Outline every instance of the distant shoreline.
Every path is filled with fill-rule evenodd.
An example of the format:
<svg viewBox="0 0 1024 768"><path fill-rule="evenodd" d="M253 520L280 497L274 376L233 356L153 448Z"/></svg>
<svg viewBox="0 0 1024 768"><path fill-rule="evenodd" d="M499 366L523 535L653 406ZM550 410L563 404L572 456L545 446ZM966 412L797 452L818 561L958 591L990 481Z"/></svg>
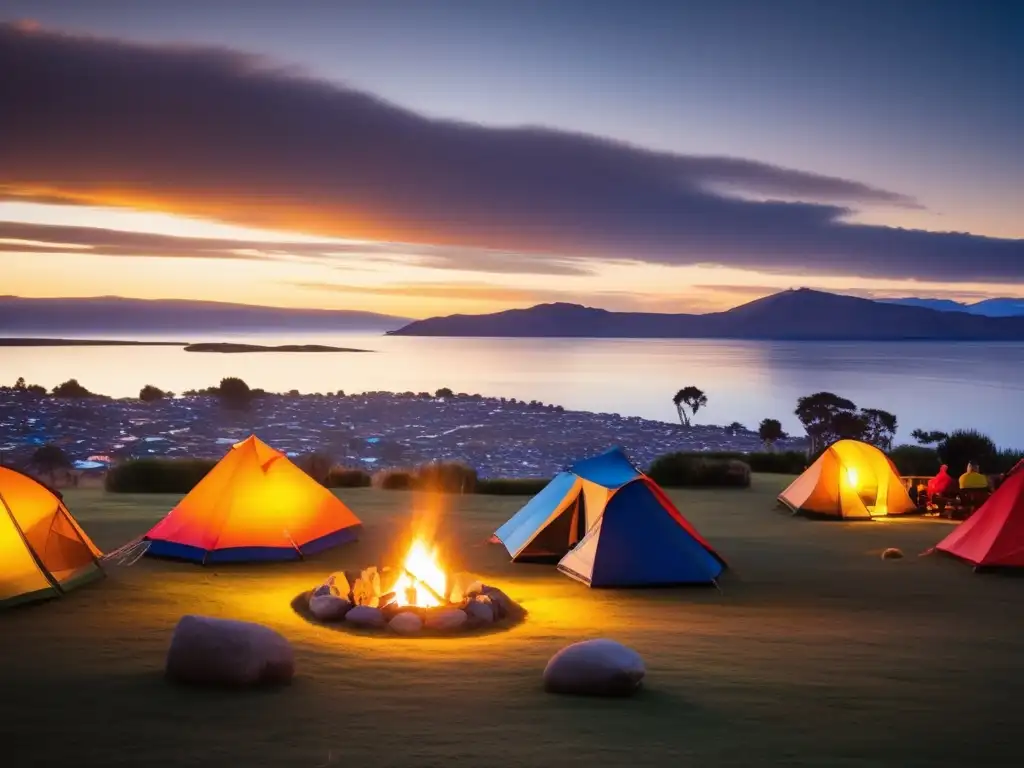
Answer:
<svg viewBox="0 0 1024 768"><path fill-rule="evenodd" d="M30 338L12 337L10 338L0 338L0 347L45 347L68 346L170 346L185 347L188 342L158 341L117 340L74 339L56 338Z"/></svg>
<svg viewBox="0 0 1024 768"><path fill-rule="evenodd" d="M0 347L67 347L132 346L147 346L178 347L187 352L235 354L240 353L272 352L289 353L342 353L373 352L371 350L311 344L279 345L273 346L226 342L213 342L195 343L167 341L114 340L47 338L29 338L12 337L0 339Z"/></svg>
<svg viewBox="0 0 1024 768"><path fill-rule="evenodd" d="M269 353L273 352L296 353L349 353L372 352L372 350L338 347L312 344L304 345L284 345L270 346L240 343L224 343L210 342L192 344L185 346L183 351L190 352L235 354L240 353Z"/></svg>

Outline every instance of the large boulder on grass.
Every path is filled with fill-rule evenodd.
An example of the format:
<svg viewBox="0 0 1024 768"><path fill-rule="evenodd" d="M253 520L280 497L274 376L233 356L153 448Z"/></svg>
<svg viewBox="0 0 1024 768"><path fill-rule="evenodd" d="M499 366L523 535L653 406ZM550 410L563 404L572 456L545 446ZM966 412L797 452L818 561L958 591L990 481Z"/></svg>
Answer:
<svg viewBox="0 0 1024 768"><path fill-rule="evenodd" d="M604 638L580 642L563 648L550 659L543 673L544 689L549 693L601 696L629 696L638 690L645 673L645 668L642 658L633 650L615 641Z"/></svg>
<svg viewBox="0 0 1024 768"><path fill-rule="evenodd" d="M246 686L289 682L294 674L294 655L291 645L282 635L269 628L255 623L191 615L186 615L180 619L174 631L166 660L165 672L168 678L177 682L199 685Z"/></svg>

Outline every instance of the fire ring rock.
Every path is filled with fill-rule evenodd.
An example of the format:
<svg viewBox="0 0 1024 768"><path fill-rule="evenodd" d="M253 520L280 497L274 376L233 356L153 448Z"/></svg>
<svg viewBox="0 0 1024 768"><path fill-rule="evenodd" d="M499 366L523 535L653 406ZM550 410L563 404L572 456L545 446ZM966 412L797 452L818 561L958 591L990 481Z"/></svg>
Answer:
<svg viewBox="0 0 1024 768"><path fill-rule="evenodd" d="M543 673L544 689L549 693L601 696L629 696L637 691L645 674L645 666L641 657L634 650L608 638L580 642L563 648L550 659Z"/></svg>
<svg viewBox="0 0 1024 768"><path fill-rule="evenodd" d="M166 659L165 674L169 679L186 684L246 686L289 682L294 675L294 655L291 645L282 635L267 627L255 623L191 615L186 615L180 619L174 631Z"/></svg>
<svg viewBox="0 0 1024 768"><path fill-rule="evenodd" d="M340 621L344 619L347 613L353 606L349 601L331 594L314 594L309 601L309 609L313 616L321 621Z"/></svg>
<svg viewBox="0 0 1024 768"><path fill-rule="evenodd" d="M424 624L423 620L416 613L409 611L404 611L394 616L388 624L389 628L397 634L402 635L411 635L419 633L422 629Z"/></svg>
<svg viewBox="0 0 1024 768"><path fill-rule="evenodd" d="M357 627L376 628L382 628L387 624L383 614L378 608L362 605L356 605L349 610L345 616L345 621Z"/></svg>
<svg viewBox="0 0 1024 768"><path fill-rule="evenodd" d="M452 631L460 629L468 620L467 614L458 608L435 609L428 613L425 622L425 627L430 630L441 631Z"/></svg>

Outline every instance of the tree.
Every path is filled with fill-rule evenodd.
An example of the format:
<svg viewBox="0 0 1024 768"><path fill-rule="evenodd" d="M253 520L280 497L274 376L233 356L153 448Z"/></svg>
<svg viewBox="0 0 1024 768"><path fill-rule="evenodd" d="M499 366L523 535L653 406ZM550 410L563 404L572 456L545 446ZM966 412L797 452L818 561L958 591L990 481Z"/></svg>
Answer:
<svg viewBox="0 0 1024 768"><path fill-rule="evenodd" d="M914 429L911 433L911 437L919 443L923 445L930 445L939 443L947 439L947 433L940 431L927 431L920 429Z"/></svg>
<svg viewBox="0 0 1024 768"><path fill-rule="evenodd" d="M998 457L998 450L993 441L987 436L975 430L955 430L939 443L936 449L941 463L948 465L950 472L955 475L964 472L968 463L974 463L982 472L994 470Z"/></svg>
<svg viewBox="0 0 1024 768"><path fill-rule="evenodd" d="M53 443L49 443L38 448L33 454L30 460L31 465L39 471L50 474L51 478L56 471L69 469L73 464L61 447Z"/></svg>
<svg viewBox="0 0 1024 768"><path fill-rule="evenodd" d="M898 427L897 417L893 414L884 410L864 408L859 412L865 422L866 428L864 432L864 439L871 444L886 451L890 450Z"/></svg>
<svg viewBox="0 0 1024 768"><path fill-rule="evenodd" d="M26 381L23 377L19 377L16 382L13 388L17 391L23 391L27 389Z"/></svg>
<svg viewBox="0 0 1024 768"><path fill-rule="evenodd" d="M140 390L139 399L145 402L152 402L161 400L170 395L157 387L152 385L146 385Z"/></svg>
<svg viewBox="0 0 1024 768"><path fill-rule="evenodd" d="M829 432L831 438L830 442L843 439L866 441L869 427L868 420L861 412L841 410L835 413L832 418Z"/></svg>
<svg viewBox="0 0 1024 768"><path fill-rule="evenodd" d="M774 450L774 446L776 442L786 437L780 421L775 419L765 418L760 423L758 429L758 435L768 450Z"/></svg>
<svg viewBox="0 0 1024 768"><path fill-rule="evenodd" d="M798 399L795 414L804 427L809 439L809 449L811 454L819 452L840 437L840 431L847 433L856 429L858 423L848 417L857 418L857 406L852 401L829 392L819 392Z"/></svg>
<svg viewBox="0 0 1024 768"><path fill-rule="evenodd" d="M92 393L83 386L75 379L70 379L54 387L52 393L55 397L64 398L82 398L91 397Z"/></svg>
<svg viewBox="0 0 1024 768"><path fill-rule="evenodd" d="M218 390L218 395L223 406L232 409L246 409L250 404L254 393L242 379L235 377L228 377L221 380Z"/></svg>
<svg viewBox="0 0 1024 768"><path fill-rule="evenodd" d="M454 397L454 393L452 389L445 387L443 387L436 390L435 395L436 398L441 398L450 399Z"/></svg>
<svg viewBox="0 0 1024 768"><path fill-rule="evenodd" d="M746 429L744 425L738 422L733 422L725 428L726 432L732 435L736 435L737 433L745 431Z"/></svg>
<svg viewBox="0 0 1024 768"><path fill-rule="evenodd" d="M690 416L686 412L687 406L694 418L699 409L707 405L708 400L706 395L703 391L696 387L691 385L680 390L673 396L673 402L676 408L682 425L687 427L691 426Z"/></svg>

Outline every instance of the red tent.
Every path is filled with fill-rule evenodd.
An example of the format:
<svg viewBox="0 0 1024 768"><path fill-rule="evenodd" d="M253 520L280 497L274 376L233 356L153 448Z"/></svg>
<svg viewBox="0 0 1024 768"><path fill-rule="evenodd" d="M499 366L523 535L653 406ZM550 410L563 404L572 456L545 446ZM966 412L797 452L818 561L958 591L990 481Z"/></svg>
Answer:
<svg viewBox="0 0 1024 768"><path fill-rule="evenodd" d="M1024 567L1024 472L1014 472L972 516L962 523L934 548L964 560L978 567Z"/></svg>

